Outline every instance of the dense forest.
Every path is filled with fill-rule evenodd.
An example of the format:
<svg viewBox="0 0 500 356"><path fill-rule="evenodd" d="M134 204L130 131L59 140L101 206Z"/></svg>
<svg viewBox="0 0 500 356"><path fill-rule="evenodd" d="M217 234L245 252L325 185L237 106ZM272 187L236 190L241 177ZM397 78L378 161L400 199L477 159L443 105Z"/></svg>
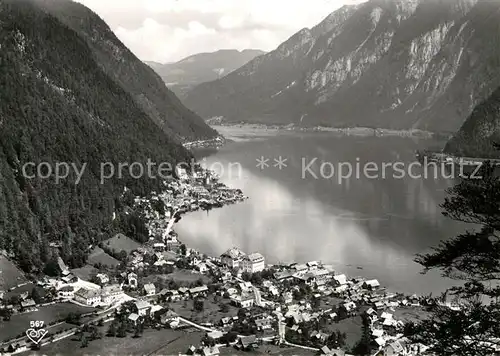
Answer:
<svg viewBox="0 0 500 356"><path fill-rule="evenodd" d="M499 152L494 143L500 142L500 88L498 88L489 98L477 106L456 135L446 144L445 151L448 153L470 157L495 158L499 158Z"/></svg>
<svg viewBox="0 0 500 356"><path fill-rule="evenodd" d="M93 11L81 4L70 0L31 0L36 2L38 6L55 16L62 22L77 32L88 44L96 61L103 70L122 87L163 131L181 141L191 141L215 137L219 134L207 125L200 117L185 107L177 97L165 85L162 79L151 68L136 57L116 36L106 23Z"/></svg>
<svg viewBox="0 0 500 356"><path fill-rule="evenodd" d="M0 250L4 250L16 260L23 270L33 272L43 269L45 264L54 257L49 246L52 241L62 242L61 255L70 266L75 267L84 263L89 245L97 243L110 234L110 222L117 206L117 199L127 186L135 195L144 195L160 187L159 179L135 179L125 172L122 178L116 175L100 185L101 162L145 162L149 159L154 162L168 162L191 161L191 155L176 140L165 134L123 87L112 78L98 62L93 50L82 36L49 12L42 10L37 2L13 0L0 2L0 182ZM88 167L78 185L73 175L58 183L53 179L27 179L22 173L22 167L26 162L72 163L79 167L86 163Z"/></svg>

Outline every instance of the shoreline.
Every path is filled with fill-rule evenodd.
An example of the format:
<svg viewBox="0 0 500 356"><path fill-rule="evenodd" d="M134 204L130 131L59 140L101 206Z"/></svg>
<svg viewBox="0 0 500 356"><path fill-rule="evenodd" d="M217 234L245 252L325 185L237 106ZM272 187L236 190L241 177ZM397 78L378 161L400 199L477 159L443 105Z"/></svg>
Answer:
<svg viewBox="0 0 500 356"><path fill-rule="evenodd" d="M374 137L404 137L426 139L439 138L448 139L453 135L450 133L434 132L417 129L399 129L381 128L359 127L335 127L319 126L307 127L297 126L294 124L272 125L253 123L239 123L213 122L207 119L207 123L214 129L221 128L235 128L271 131L278 132L308 132L312 133L317 132L328 132L345 136Z"/></svg>
<svg viewBox="0 0 500 356"><path fill-rule="evenodd" d="M378 276L367 277L352 273L355 270L366 270L367 266L347 264L340 265L326 261L323 265L334 268L337 274L344 275L349 279L365 280L374 279L378 280ZM173 221L170 227L167 231L167 234L173 233L173 234L177 235L175 228L175 226L183 216L200 210L199 208L194 209L186 208L184 209L177 209L172 215L169 221ZM279 261L278 263L266 264L266 268L273 267L285 267L300 264L305 264L309 261L297 261L293 260L291 261ZM216 208L223 208L230 205L236 204L248 199L250 198L242 194L242 198L236 201L214 204L207 209L201 208L204 211L210 210ZM221 256L212 256L207 252L200 251L191 247L182 241L182 236L178 236L177 240L180 244L184 244L187 248L195 253L207 255L214 259L219 259ZM413 297L417 294L405 292L389 290L388 287L382 286L380 287L388 293L393 293ZM240 190L237 188L229 188L226 184L220 183L228 190ZM341 268L345 266L347 270L352 270L350 274ZM227 248L241 248L238 246L231 246Z"/></svg>

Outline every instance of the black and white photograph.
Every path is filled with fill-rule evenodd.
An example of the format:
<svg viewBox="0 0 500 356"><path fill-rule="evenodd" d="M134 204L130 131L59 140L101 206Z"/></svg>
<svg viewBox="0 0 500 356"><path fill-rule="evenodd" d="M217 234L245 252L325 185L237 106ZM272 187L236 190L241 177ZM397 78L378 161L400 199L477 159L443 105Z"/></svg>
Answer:
<svg viewBox="0 0 500 356"><path fill-rule="evenodd" d="M500 356L500 0L0 0L0 356Z"/></svg>

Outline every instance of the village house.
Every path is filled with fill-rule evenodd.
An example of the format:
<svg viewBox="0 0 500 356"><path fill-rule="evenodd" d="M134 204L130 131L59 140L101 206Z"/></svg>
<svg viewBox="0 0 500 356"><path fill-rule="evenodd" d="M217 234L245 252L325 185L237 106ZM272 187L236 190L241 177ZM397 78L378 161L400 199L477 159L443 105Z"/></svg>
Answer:
<svg viewBox="0 0 500 356"><path fill-rule="evenodd" d="M130 288L137 288L138 281L137 278L137 274L136 274L132 272L127 275L128 284Z"/></svg>
<svg viewBox="0 0 500 356"><path fill-rule="evenodd" d="M244 351L251 351L259 347L256 335L251 335L249 336L241 336L238 340L236 345L236 349L237 348Z"/></svg>
<svg viewBox="0 0 500 356"><path fill-rule="evenodd" d="M340 349L330 349L326 346L323 346L321 349L321 354L327 356L346 356L345 351L344 351Z"/></svg>
<svg viewBox="0 0 500 356"><path fill-rule="evenodd" d="M202 356L215 356L220 354L219 348L216 346L212 346L214 347L203 347L201 351Z"/></svg>
<svg viewBox="0 0 500 356"><path fill-rule="evenodd" d="M380 287L380 283L375 279L371 280L368 280L363 283L363 288L370 289L368 290L373 290L379 287Z"/></svg>
<svg viewBox="0 0 500 356"><path fill-rule="evenodd" d="M137 325L138 321L140 317L139 315L135 313L131 313L128 317L127 319L131 324L136 325Z"/></svg>
<svg viewBox="0 0 500 356"><path fill-rule="evenodd" d="M136 311L136 313L140 316L144 316L149 314L151 310L152 306L149 302L141 300L139 300L134 303Z"/></svg>
<svg viewBox="0 0 500 356"><path fill-rule="evenodd" d="M101 285L103 285L109 283L109 278L106 274L102 273L100 273L96 275L96 278Z"/></svg>
<svg viewBox="0 0 500 356"><path fill-rule="evenodd" d="M65 276L64 276L60 279L65 283L74 283L78 282L78 277L77 277L70 273Z"/></svg>
<svg viewBox="0 0 500 356"><path fill-rule="evenodd" d="M162 252L164 251L166 247L165 243L157 242L159 243L155 243L154 242L153 247L156 252Z"/></svg>
<svg viewBox="0 0 500 356"><path fill-rule="evenodd" d="M316 275L310 272L299 272L295 274L294 275L294 279L300 284L306 285L311 287L315 285L317 279Z"/></svg>
<svg viewBox="0 0 500 356"><path fill-rule="evenodd" d="M253 289L252 283L247 281L248 282L242 282L238 284L239 290L243 293L250 293Z"/></svg>
<svg viewBox="0 0 500 356"><path fill-rule="evenodd" d="M145 284L143 288L146 295L151 296L156 294L156 288L154 284L152 283L148 283L150 284Z"/></svg>
<svg viewBox="0 0 500 356"><path fill-rule="evenodd" d="M271 330L272 328L273 319L269 317L263 317L265 318L261 318L254 320L254 321L259 331Z"/></svg>
<svg viewBox="0 0 500 356"><path fill-rule="evenodd" d="M265 269L265 260L263 256L259 253L254 253L249 255L242 258L242 266L241 266L243 270L249 273L254 273L262 271Z"/></svg>
<svg viewBox="0 0 500 356"><path fill-rule="evenodd" d="M284 304L291 304L293 301L293 293L289 291L288 291L284 293L283 293L281 297L282 300Z"/></svg>
<svg viewBox="0 0 500 356"><path fill-rule="evenodd" d="M63 298L67 298L70 299L74 297L74 293L75 291L73 286L65 286L59 290L58 293L59 297Z"/></svg>
<svg viewBox="0 0 500 356"><path fill-rule="evenodd" d="M74 299L78 302L85 305L90 306L95 305L101 302L101 295L100 291L96 290L94 290L83 287L83 288L78 289L74 294Z"/></svg>
<svg viewBox="0 0 500 356"><path fill-rule="evenodd" d="M215 330L216 331L208 332L206 335L208 339L212 340L216 343L218 343L219 339L225 334L221 331Z"/></svg>
<svg viewBox="0 0 500 356"><path fill-rule="evenodd" d="M403 356L416 355L418 354L412 352L414 351L406 338L402 338L391 343L385 347L384 351L384 355L387 356Z"/></svg>
<svg viewBox="0 0 500 356"><path fill-rule="evenodd" d="M221 261L222 263L230 268L235 269L240 268L240 263L242 259L245 255L242 251L235 247L233 247L221 255Z"/></svg>
<svg viewBox="0 0 500 356"><path fill-rule="evenodd" d="M347 277L343 274L339 274L341 275L337 275L333 276L334 281L336 286L342 286L347 284Z"/></svg>
<svg viewBox="0 0 500 356"><path fill-rule="evenodd" d="M115 284L113 285L106 286L102 288L101 299L104 304L110 304L114 302L118 299L123 295L123 293L119 285Z"/></svg>
<svg viewBox="0 0 500 356"><path fill-rule="evenodd" d="M206 286L200 286L198 287L190 288L189 293L192 298L199 297L203 297L207 295L208 293L208 287Z"/></svg>
<svg viewBox="0 0 500 356"><path fill-rule="evenodd" d="M169 324L172 322L177 322L179 321L179 317L176 313L171 310L166 310L160 317L160 322L165 325Z"/></svg>
<svg viewBox="0 0 500 356"><path fill-rule="evenodd" d="M34 309L36 307L36 303L33 299L29 298L25 300L22 300L20 303L20 304L23 311L26 311Z"/></svg>
<svg viewBox="0 0 500 356"><path fill-rule="evenodd" d="M313 270L318 268L319 264L317 261L309 261L311 262L307 262L306 265L309 269L309 270Z"/></svg>
<svg viewBox="0 0 500 356"><path fill-rule="evenodd" d="M230 299L233 304L238 307L243 308L249 308L253 306L254 304L254 298L252 295L248 294L243 294L241 295L234 295L230 296Z"/></svg>
<svg viewBox="0 0 500 356"><path fill-rule="evenodd" d="M196 268L200 273L204 274L208 272L208 268L206 263L199 263L196 267Z"/></svg>

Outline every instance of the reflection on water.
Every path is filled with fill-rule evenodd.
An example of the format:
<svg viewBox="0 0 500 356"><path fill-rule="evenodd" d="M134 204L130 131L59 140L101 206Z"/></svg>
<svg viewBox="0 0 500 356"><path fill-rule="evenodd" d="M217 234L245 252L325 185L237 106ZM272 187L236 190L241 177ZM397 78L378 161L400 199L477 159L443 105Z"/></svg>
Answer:
<svg viewBox="0 0 500 356"><path fill-rule="evenodd" d="M321 162L332 162L334 167L340 162L373 162L377 163L401 161L408 164L414 161L413 152L429 143L397 138L366 138L336 137L326 134L269 137L264 141L251 141L232 143L206 159L204 163L219 170L225 183L233 187L241 188L250 199L242 203L207 212L196 212L184 216L176 228L182 240L191 246L209 254L218 255L230 247L236 246L248 253L259 251L265 255L269 263L317 260L338 266L339 272L377 278L385 285L394 290L421 294L442 291L449 282L441 279L437 274L422 276L420 266L413 262L415 254L426 250L443 239L459 231L461 227L441 216L439 206L445 195L444 190L454 184L448 179L396 179L389 174L375 179L361 175L339 181L336 176L328 179L303 174L303 159L308 162L316 157L319 162L313 172L319 173ZM256 167L256 158L268 157L270 167L260 169ZM282 170L273 165L278 155L288 159ZM223 170L231 163L238 163L241 169Z"/></svg>

